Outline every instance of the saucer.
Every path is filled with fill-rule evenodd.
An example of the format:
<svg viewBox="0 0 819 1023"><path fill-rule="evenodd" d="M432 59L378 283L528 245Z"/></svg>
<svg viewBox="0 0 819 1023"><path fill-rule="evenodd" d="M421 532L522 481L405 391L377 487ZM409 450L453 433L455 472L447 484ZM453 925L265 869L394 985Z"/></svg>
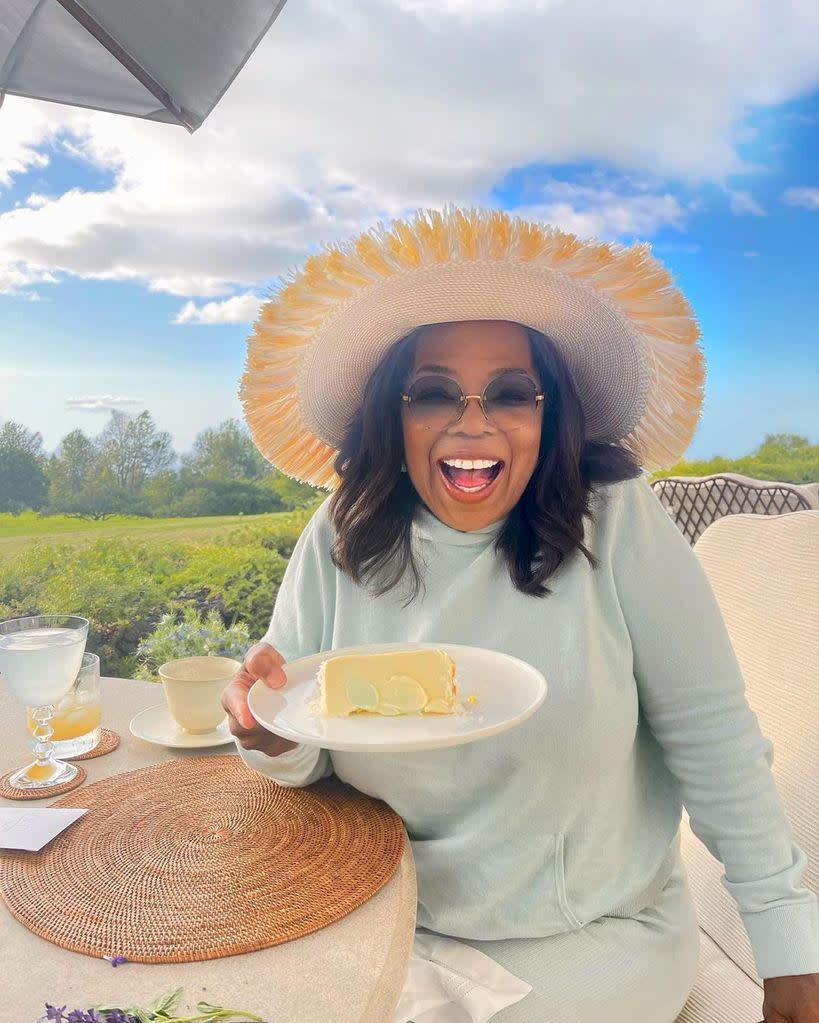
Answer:
<svg viewBox="0 0 819 1023"><path fill-rule="evenodd" d="M129 728L133 735L151 743L174 748L196 748L222 745L234 741L234 737L229 730L226 718L214 731L202 734L192 734L184 731L172 717L166 705L162 704L147 709L139 713L130 721Z"/></svg>

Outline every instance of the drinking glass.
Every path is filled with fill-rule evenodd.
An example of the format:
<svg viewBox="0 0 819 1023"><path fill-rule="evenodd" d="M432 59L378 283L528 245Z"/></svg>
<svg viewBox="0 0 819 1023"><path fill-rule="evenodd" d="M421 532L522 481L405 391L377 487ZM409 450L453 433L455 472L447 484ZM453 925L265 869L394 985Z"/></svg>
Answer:
<svg viewBox="0 0 819 1023"><path fill-rule="evenodd" d="M51 723L54 707L71 689L81 667L89 625L88 620L76 616L58 615L41 615L8 620L0 622L0 676L14 698L22 704L33 708L36 725L33 746L35 760L11 775L7 783L18 789L42 788L72 780L78 773L77 766L55 759L52 740L53 731Z"/></svg>
<svg viewBox="0 0 819 1023"><path fill-rule="evenodd" d="M69 693L56 704L51 722L53 733L51 737L55 756L59 758L75 757L88 752L98 745L101 735L100 658L95 654L87 652L83 656L81 668ZM27 708L27 727L32 735L37 726L34 707Z"/></svg>

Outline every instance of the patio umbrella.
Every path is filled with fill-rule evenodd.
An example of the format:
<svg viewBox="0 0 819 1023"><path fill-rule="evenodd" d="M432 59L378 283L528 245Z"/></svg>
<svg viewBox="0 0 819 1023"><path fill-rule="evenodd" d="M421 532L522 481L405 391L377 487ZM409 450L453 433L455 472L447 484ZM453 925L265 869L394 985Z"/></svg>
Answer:
<svg viewBox="0 0 819 1023"><path fill-rule="evenodd" d="M182 125L192 132L203 123L283 8L286 0L81 0L0 0L0 105L5 94L52 101Z"/></svg>

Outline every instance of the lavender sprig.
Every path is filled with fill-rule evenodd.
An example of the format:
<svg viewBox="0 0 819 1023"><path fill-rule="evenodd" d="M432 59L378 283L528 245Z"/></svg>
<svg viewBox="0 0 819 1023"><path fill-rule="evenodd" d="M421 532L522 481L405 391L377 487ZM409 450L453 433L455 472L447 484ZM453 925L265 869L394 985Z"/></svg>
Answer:
<svg viewBox="0 0 819 1023"><path fill-rule="evenodd" d="M105 1018L98 1014L98 1010L92 1009L85 1010L77 1009L70 1010L65 1016L66 1005L59 1008L46 1003L46 1015L40 1018L36 1023L139 1023L138 1018L124 1015L118 1010Z"/></svg>
<svg viewBox="0 0 819 1023"><path fill-rule="evenodd" d="M125 963L129 962L126 956L117 954L115 955L106 955L101 958L110 963L114 968Z"/></svg>
<svg viewBox="0 0 819 1023"><path fill-rule="evenodd" d="M45 1003L46 1015L40 1018L36 1023L220 1023L227 1020L236 1023L266 1023L261 1017L245 1011L226 1008L201 1001L197 1005L198 1015L177 1016L183 990L179 988L163 995L148 1007L95 1006L87 1010L74 1009L65 1014L66 1006L58 1007ZM124 957L102 957L109 960L118 959L128 962ZM115 967L119 963L111 962Z"/></svg>

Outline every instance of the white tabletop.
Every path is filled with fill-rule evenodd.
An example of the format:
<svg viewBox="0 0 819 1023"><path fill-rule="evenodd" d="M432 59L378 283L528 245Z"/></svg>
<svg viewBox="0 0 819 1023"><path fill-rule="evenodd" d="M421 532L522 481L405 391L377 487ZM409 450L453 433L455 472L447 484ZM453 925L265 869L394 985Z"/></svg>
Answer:
<svg viewBox="0 0 819 1023"><path fill-rule="evenodd" d="M3 979L3 1004L22 1023L32 1023L45 1013L44 1002L84 1009L94 1004L148 1004L170 989L184 987L182 1007L194 1007L199 1000L252 1012L270 1023L383 1023L391 1017L404 985L413 944L416 912L416 881L409 841L395 876L361 907L334 923L305 937L257 952L208 961L178 964L125 964L115 968L106 962L66 950L38 937L14 919L0 900L0 963ZM102 723L120 734L120 746L111 754L81 762L88 775L85 785L101 778L180 757L237 753L233 744L187 751L160 747L131 736L128 725L134 714L164 700L157 683L111 678L102 679ZM31 760L25 712L0 685L0 775ZM0 799L2 806L48 806L52 799L24 802Z"/></svg>

